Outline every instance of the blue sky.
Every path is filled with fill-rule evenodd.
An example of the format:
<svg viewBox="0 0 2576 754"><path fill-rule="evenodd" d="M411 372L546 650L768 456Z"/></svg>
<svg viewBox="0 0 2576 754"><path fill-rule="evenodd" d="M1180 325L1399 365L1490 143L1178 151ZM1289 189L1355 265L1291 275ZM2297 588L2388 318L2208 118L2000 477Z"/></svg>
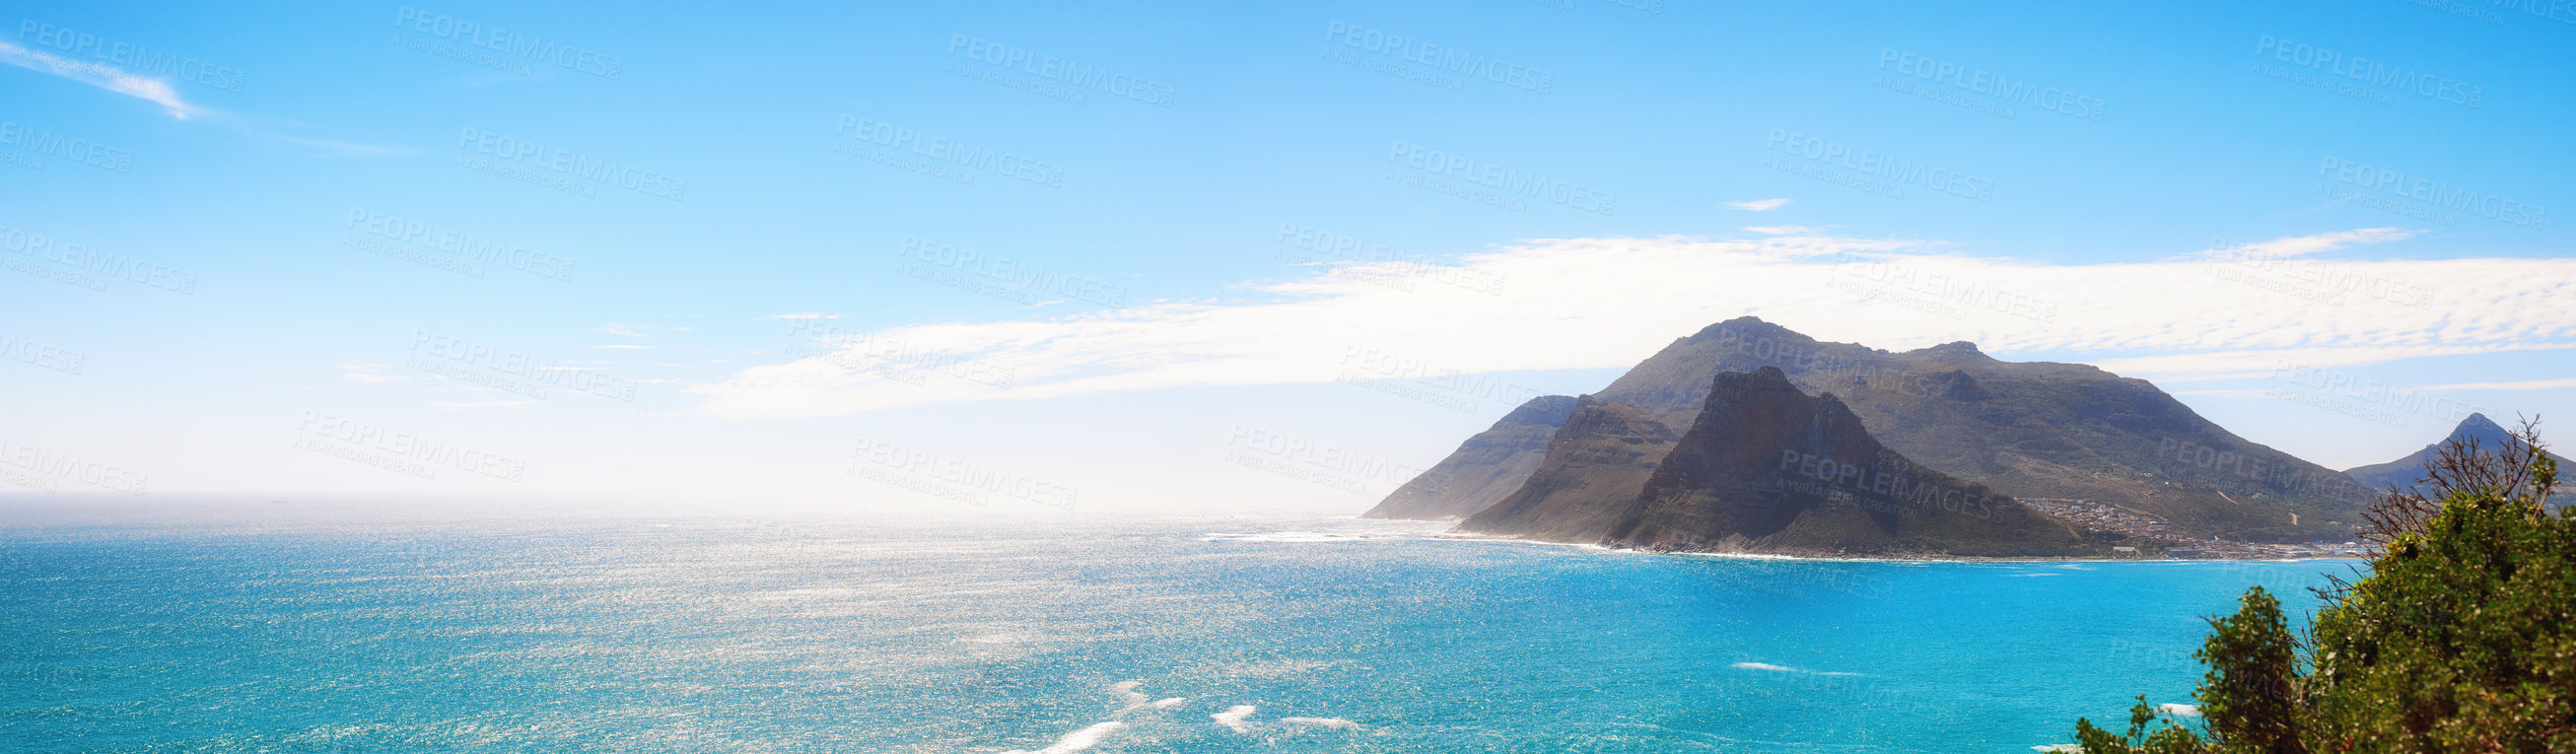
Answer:
<svg viewBox="0 0 2576 754"><path fill-rule="evenodd" d="M1972 339L2004 359L2082 361L2153 380L2238 433L2337 468L2394 458L2436 438L2467 410L2568 416L2576 406L2576 265L2567 255L2575 12L2507 3L1763 5L1566 0L1287 8L958 4L741 8L361 3L232 7L12 4L0 55L0 407L9 492L474 497L586 495L1054 512L1117 507L1358 510L1532 393L1591 391L1671 338L1747 312L1821 338L1899 349Z"/></svg>

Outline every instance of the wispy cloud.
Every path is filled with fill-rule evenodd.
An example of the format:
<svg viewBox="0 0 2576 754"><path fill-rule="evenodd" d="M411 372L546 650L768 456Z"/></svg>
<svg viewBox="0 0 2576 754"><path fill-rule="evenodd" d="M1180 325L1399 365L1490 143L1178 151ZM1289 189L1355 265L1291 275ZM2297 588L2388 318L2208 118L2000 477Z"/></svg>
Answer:
<svg viewBox="0 0 2576 754"><path fill-rule="evenodd" d="M2388 227L2382 227L2281 238L2263 242L2236 244L2231 247L2205 250L2193 256L2204 258L2286 258L2336 250L2352 246L2401 241L2415 236L2417 231Z"/></svg>
<svg viewBox="0 0 2576 754"><path fill-rule="evenodd" d="M385 374L384 370L390 369L392 365L360 362L348 362L338 365L344 372L344 377L350 381L366 384L378 384L403 381L409 381L411 377L398 374Z"/></svg>
<svg viewBox="0 0 2576 754"><path fill-rule="evenodd" d="M2422 391L2458 391L2481 390L2513 391L2576 388L2576 377L2555 379L2507 382L2462 383L2428 386L2416 389Z"/></svg>
<svg viewBox="0 0 2576 754"><path fill-rule="evenodd" d="M534 405L535 401L523 400L507 400L505 401L491 401L448 403L434 402L427 404L430 408L445 411L467 410L481 408L518 408Z"/></svg>
<svg viewBox="0 0 2576 754"><path fill-rule="evenodd" d="M2576 325L2560 304L2576 294L2576 259L2314 260L2336 280L2403 280L2432 296L2431 306L2352 295L2339 306L2221 279L2247 265L2186 257L2139 263L2060 265L1962 253L1957 246L1935 241L1768 235L1749 239L1548 239L1463 257L1460 267L1514 282L1497 292L1433 285L1403 292L1371 282L1399 270L1357 265L1329 268L1293 282L1253 288L1249 300L1171 301L1043 319L904 326L858 334L838 353L743 368L721 382L693 386L708 413L729 417L820 416L941 402L1042 398L1183 386L1325 383L1341 379L1352 352L1377 351L1462 374L1523 370L1624 367L1713 322L1752 313L1816 337L1898 350L1969 339L1993 353L2091 361L2125 375L2162 379L2269 372L2287 360L2310 365L2351 366L2430 355L2576 346ZM2396 234L2356 231L2271 241L2286 249L2394 238Z"/></svg>
<svg viewBox="0 0 2576 754"><path fill-rule="evenodd" d="M2572 343L2535 341L2474 342L2454 344L2432 343L2370 343L2330 347L2215 350L2163 355L2093 359L2092 364L2125 375L2144 375L2168 382L2234 379L2277 376L2289 370L2360 366L2407 359L2534 350L2551 350L2575 347Z"/></svg>
<svg viewBox="0 0 2576 754"><path fill-rule="evenodd" d="M173 117L184 120L203 112L200 108L185 102L167 80L130 73L110 65L65 59L45 52L32 50L7 42L0 42L0 61L21 67L51 74L158 104Z"/></svg>
<svg viewBox="0 0 2576 754"><path fill-rule="evenodd" d="M1769 198L1763 199L1727 202L1726 206L1734 209L1757 212L1764 212L1773 210L1792 203L1793 199L1785 198Z"/></svg>
<svg viewBox="0 0 2576 754"><path fill-rule="evenodd" d="M367 157L415 153L412 147L380 145L300 136L280 132L299 129L299 124L277 123L257 118L229 114L186 101L169 80L133 73L109 64L73 60L0 40L0 62L61 77L156 104L174 118L212 124L256 138L286 143L337 155Z"/></svg>

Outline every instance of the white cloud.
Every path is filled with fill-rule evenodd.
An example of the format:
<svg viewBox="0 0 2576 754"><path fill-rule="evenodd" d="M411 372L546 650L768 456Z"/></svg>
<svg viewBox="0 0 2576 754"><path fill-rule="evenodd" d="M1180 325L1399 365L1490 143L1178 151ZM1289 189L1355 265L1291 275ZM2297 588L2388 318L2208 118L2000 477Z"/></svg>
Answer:
<svg viewBox="0 0 2576 754"><path fill-rule="evenodd" d="M1734 209L1757 212L1767 212L1789 204L1794 200L1787 198L1769 198L1764 199L1729 202L1725 205Z"/></svg>
<svg viewBox="0 0 2576 754"><path fill-rule="evenodd" d="M2264 287L2272 271L2235 262L2186 258L2137 263L2062 265L1967 255L1941 242L1774 235L1757 239L1547 239L1464 257L1459 266L1510 283L1488 291L1435 284L1400 291L1370 282L1393 271L1360 264L1330 268L1304 279L1252 289L1254 300L1171 301L1043 319L902 326L856 335L834 354L743 368L721 382L692 386L709 414L733 418L823 416L941 402L1058 397L1166 387L1327 383L1381 355L1463 375L1516 370L1624 367L1711 323L1750 313L1820 339L1904 350L1969 339L1991 353L2092 361L2126 375L2164 379L2272 372L2286 359L2312 366L2348 366L2424 356L2576 345L2576 325L2558 304L2576 293L2576 260L2301 261L2349 285L2400 280L2427 300L2349 295L2338 306ZM2368 230L2268 242L2278 249L2392 240L2396 235Z"/></svg>
<svg viewBox="0 0 2576 754"><path fill-rule="evenodd" d="M0 42L0 62L61 77L158 104L174 118L212 124L252 136L296 145L339 156L372 157L416 153L412 147L368 144L310 137L278 132L298 128L297 124L234 115L186 102L169 80L129 72L112 65L68 59L40 50L32 50L6 42Z"/></svg>
<svg viewBox="0 0 2576 754"><path fill-rule="evenodd" d="M2281 259L2341 249L2350 246L2401 241L2416 235L2416 231L2385 227L2281 238L2257 243L2240 243L2202 251L2195 256L2212 259Z"/></svg>
<svg viewBox="0 0 2576 754"><path fill-rule="evenodd" d="M478 408L519 408L534 405L535 401L521 400L511 400L509 401L492 401L453 403L432 402L426 405L432 408L444 411L451 411Z"/></svg>
<svg viewBox="0 0 2576 754"><path fill-rule="evenodd" d="M66 59L45 52L31 50L6 42L0 42L0 61L21 67L47 73L159 104L173 117L184 120L199 112L199 108L184 102L168 81L130 73L114 66Z"/></svg>
<svg viewBox="0 0 2576 754"><path fill-rule="evenodd" d="M2416 389L2419 391L2448 391L2489 390L2510 391L2576 388L2576 377L2555 379L2509 382L2463 383L2428 386Z"/></svg>
<svg viewBox="0 0 2576 754"><path fill-rule="evenodd" d="M640 330L651 329L647 326L629 325L611 322L591 330L604 332L614 335L641 338L648 337Z"/></svg>
<svg viewBox="0 0 2576 754"><path fill-rule="evenodd" d="M2283 376L2302 370L2368 365L2406 359L2529 350L2565 349L2576 345L2568 343L2527 342L2523 343L2478 343L2459 345L2421 344L2376 344L2334 347L2210 351L2157 356L2101 358L2088 362L2107 370L2129 376L2148 376L2159 381L2174 382Z"/></svg>

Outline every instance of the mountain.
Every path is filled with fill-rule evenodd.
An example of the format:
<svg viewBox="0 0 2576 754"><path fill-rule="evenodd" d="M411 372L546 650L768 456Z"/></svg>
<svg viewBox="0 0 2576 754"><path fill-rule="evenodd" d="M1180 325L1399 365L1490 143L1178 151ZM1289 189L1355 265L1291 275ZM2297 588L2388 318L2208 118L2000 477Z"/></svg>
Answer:
<svg viewBox="0 0 2576 754"><path fill-rule="evenodd" d="M1552 440L1547 457L1521 490L1461 523L1462 530L1556 541L1608 544L1659 550L1699 550L1816 555L1886 555L1931 554L2006 556L2068 555L2085 550L2077 531L1991 489L1916 465L1870 436L1859 418L1831 393L1810 397L1791 384L1781 369L1767 366L1750 373L1719 373L1688 429L1676 438L1664 423L1640 408L1585 397Z"/></svg>
<svg viewBox="0 0 2576 754"><path fill-rule="evenodd" d="M2442 446L2456 440L2476 440L2481 450L2489 452L2499 451L2515 439L2509 430L2493 422L2481 413L2473 413L2459 424L2443 441L2428 445L2413 454L2390 462L2352 468L2343 472L2359 482L2375 490L2410 487L2420 480L2427 462L2437 457ZM2562 480L2576 474L2576 464L2554 453L2550 455L2559 465ZM2576 496L2576 490L2553 495L2550 502L2555 505L2564 505Z"/></svg>
<svg viewBox="0 0 2576 754"><path fill-rule="evenodd" d="M1590 397L1598 401L1636 407L1669 427L1692 427L1717 374L1775 367L1800 391L1834 394L1884 446L1923 465L2018 498L2085 499L2166 523L2182 535L2270 541L2346 539L2374 493L2349 477L2237 436L2206 420L2147 381L2126 378L2083 364L1996 361L1966 341L1902 352L1817 340L1753 317L1741 317L1676 340ZM1514 493L1454 492L1445 510L1472 514ZM1462 478L1499 479L1509 475L1464 461L1444 471ZM1369 515L1399 518L1392 496Z"/></svg>
<svg viewBox="0 0 2576 754"><path fill-rule="evenodd" d="M1456 451L1391 493L1384 501L1363 514L1364 518L1447 520L1463 518L1515 492L1539 465L1552 437L1578 407L1576 397L1549 395L1528 400L1486 430L1468 438Z"/></svg>
<svg viewBox="0 0 2576 754"><path fill-rule="evenodd" d="M1478 512L1461 524L1463 530L1557 541L1591 542L1603 538L1611 524L1627 513L1678 437L1678 433L1637 407L1599 401L1587 396L1579 400L1568 418L1542 449L1544 457L1524 484L1501 501Z"/></svg>

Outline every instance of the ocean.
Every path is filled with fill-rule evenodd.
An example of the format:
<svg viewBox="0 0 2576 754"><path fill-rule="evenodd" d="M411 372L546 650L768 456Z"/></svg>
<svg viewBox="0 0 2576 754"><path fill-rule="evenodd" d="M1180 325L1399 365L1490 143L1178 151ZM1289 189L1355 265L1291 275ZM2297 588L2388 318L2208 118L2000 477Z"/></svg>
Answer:
<svg viewBox="0 0 2576 754"><path fill-rule="evenodd" d="M2077 717L2120 728L2135 697L2185 703L2201 671L2189 653L2249 584L2275 590L2302 620L2326 574L2349 575L2354 562L1853 562L1662 555L1442 536L1440 524L1283 517L1168 518L1030 523L1004 520L755 522L699 518L208 528L149 524L0 527L0 752L1048 752L2018 752L2069 741Z"/></svg>

